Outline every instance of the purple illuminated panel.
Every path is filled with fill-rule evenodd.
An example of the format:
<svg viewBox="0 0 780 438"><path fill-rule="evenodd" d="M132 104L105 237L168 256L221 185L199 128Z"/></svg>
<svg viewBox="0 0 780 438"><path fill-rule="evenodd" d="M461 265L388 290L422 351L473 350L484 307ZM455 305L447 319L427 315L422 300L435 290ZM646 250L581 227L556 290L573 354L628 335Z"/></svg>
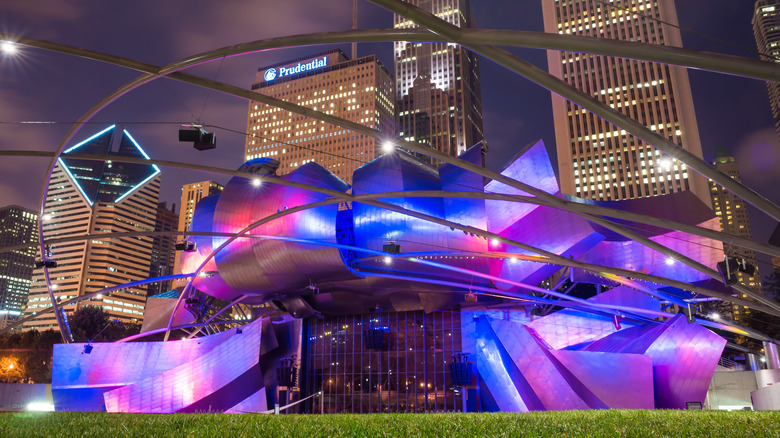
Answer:
<svg viewBox="0 0 780 438"><path fill-rule="evenodd" d="M488 318L478 312L470 313L472 317L462 317L463 351L475 354L477 367L484 388L497 408L503 411L594 409L616 408L625 409L643 409L652 408L654 404L653 363L650 355L558 350L552 349L531 327L506 320Z"/></svg>
<svg viewBox="0 0 780 438"><path fill-rule="evenodd" d="M54 351L52 390L57 410L127 412L153 412L158 413L184 411L204 399L209 402L212 411L224 411L234 406L262 388L262 378L258 366L263 319L244 327L241 335L232 330L209 336L188 340L163 342L109 343L92 344L93 348L90 354L83 354L84 344L55 344Z"/></svg>
<svg viewBox="0 0 780 438"><path fill-rule="evenodd" d="M698 324L688 323L684 315L678 315L663 324L649 324L622 331L595 342L585 349L589 351L605 351L640 354L646 354L652 357L653 365L656 407L664 409L686 409L686 402L703 402L726 340Z"/></svg>
<svg viewBox="0 0 780 438"><path fill-rule="evenodd" d="M554 349L560 349L579 344L598 340L617 331L612 318L605 316L573 310L562 310L535 320L528 325L546 342ZM605 304L659 310L660 305L658 300L640 292L622 286L614 288L590 298L589 301ZM626 329L634 325L623 321L622 328Z"/></svg>
<svg viewBox="0 0 780 438"><path fill-rule="evenodd" d="M559 187L550 160L543 142L539 142L521 151L512 163L507 165L500 173L551 194L558 193ZM521 204L505 201L486 200L486 209L490 230L499 233L519 220L536 207L532 204ZM527 193L496 181L490 181L485 187L485 192L529 196Z"/></svg>

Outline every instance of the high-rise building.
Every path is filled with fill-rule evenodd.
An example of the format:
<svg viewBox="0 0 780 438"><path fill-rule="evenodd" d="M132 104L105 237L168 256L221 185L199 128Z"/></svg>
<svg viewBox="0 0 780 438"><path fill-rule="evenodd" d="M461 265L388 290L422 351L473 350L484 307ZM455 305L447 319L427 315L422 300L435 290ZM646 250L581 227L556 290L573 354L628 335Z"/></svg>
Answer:
<svg viewBox="0 0 780 438"><path fill-rule="evenodd" d="M169 235L167 236L154 236L153 240L149 273L149 278L160 277L170 275L174 273L176 235ZM174 232L178 230L179 215L175 212L176 207L174 203L169 211L167 207L167 202L158 203L155 224L155 232ZM148 284L148 296L152 296L170 289L172 282L171 280L163 282Z"/></svg>
<svg viewBox="0 0 780 438"><path fill-rule="evenodd" d="M780 224L778 224L774 230L768 241L769 245L780 246ZM780 257L772 256L771 261L772 266L775 274L780 275Z"/></svg>
<svg viewBox="0 0 780 438"><path fill-rule="evenodd" d="M709 182L713 209L720 219L721 231L743 238L752 239L751 227L745 202L740 198L717 184ZM737 181L741 180L739 169L734 157L722 146L718 144L713 162L715 168ZM740 306L730 303L724 303L718 310L724 313L726 317L737 322L744 322L750 313L750 309L744 306ZM754 266L758 266L754 251L737 246L729 245L724 243L723 247L726 256L733 258L743 258ZM743 272L737 272L737 278L740 283L759 294L763 293L758 270L754 275L750 276ZM743 293L742 298L747 298Z"/></svg>
<svg viewBox="0 0 780 438"><path fill-rule="evenodd" d="M258 69L253 91L337 116L382 131L390 140L395 133L393 86L392 76L374 54L351 60L338 48ZM355 169L381 155L381 141L343 128L267 105L251 102L249 106L245 161L261 157L270 157L280 162L278 173L283 175L308 162L316 162L349 183Z"/></svg>
<svg viewBox="0 0 780 438"><path fill-rule="evenodd" d="M110 159L118 156L150 159L131 134L120 126L113 125L64 151L53 171L45 204L43 233L46 240L91 234L154 231L160 184L160 169L154 164L124 163ZM45 256L56 261L57 267L48 269L53 292L57 300L63 301L107 288L148 278L152 243L152 237L109 239L95 237L89 240L49 244ZM138 286L115 291L109 295L97 296L74 305L63 306L68 313L84 306L102 307L112 318L131 323L142 322L147 292L147 286ZM52 305L42 269L35 269L26 313L30 314ZM54 314L48 313L24 324L25 329L54 327L57 323ZM71 158L70 153L82 153L106 155L106 162Z"/></svg>
<svg viewBox="0 0 780 438"><path fill-rule="evenodd" d="M400 41L394 43L394 54L398 127L401 137L407 140L429 145L434 149L447 154L456 156L483 139L483 122L478 58L475 54L460 46L450 43L424 43ZM464 28L472 26L473 18L470 0L404 0L431 13L453 25ZM411 29L419 27L406 17L394 14L394 29Z"/></svg>
<svg viewBox="0 0 780 438"><path fill-rule="evenodd" d="M38 241L37 227L38 219L38 213L16 205L11 205L0 208L0 247L5 247L23 244L30 244L31 246L0 253L0 327L4 326L6 322L16 320L23 312L26 306L35 262L36 249L35 245Z"/></svg>
<svg viewBox="0 0 780 438"><path fill-rule="evenodd" d="M552 94L552 100L561 191L578 197L596 200L614 200L653 196L691 189L706 205L710 202L706 179L695 173L691 173L684 164L672 160L659 150L559 96ZM605 56L550 50L548 54L548 65L550 73L655 131L699 157L702 153L687 71L680 67ZM542 0L545 32L613 39L682 47L674 0L608 2L597 0Z"/></svg>
<svg viewBox="0 0 780 438"><path fill-rule="evenodd" d="M223 186L213 181L204 181L200 182L182 185L182 193L180 201L180 211L178 217L178 223L176 229L180 232L184 232L188 230L192 221L194 209L198 202L203 198L214 194L219 193L223 190ZM174 269L173 273L181 273L181 269L179 257L180 253L176 251L174 261Z"/></svg>
<svg viewBox="0 0 780 438"><path fill-rule="evenodd" d="M761 58L766 61L772 61L776 62L780 61L780 0L758 0L755 4L752 23L758 51L762 54ZM775 127L780 137L780 84L773 82L767 82L767 86L771 108L775 121Z"/></svg>

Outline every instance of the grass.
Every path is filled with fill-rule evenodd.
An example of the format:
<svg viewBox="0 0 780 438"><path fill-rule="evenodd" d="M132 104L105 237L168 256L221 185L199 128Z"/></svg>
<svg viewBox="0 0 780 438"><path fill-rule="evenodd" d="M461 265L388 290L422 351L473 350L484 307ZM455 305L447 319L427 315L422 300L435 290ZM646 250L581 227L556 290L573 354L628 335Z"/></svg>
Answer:
<svg viewBox="0 0 780 438"><path fill-rule="evenodd" d="M780 437L780 412L712 411L647 411L607 410L598 411L538 412L522 414L500 413L468 414L455 413L439 414L301 415L280 415L173 414L169 415L85 413L0 413L0 437L81 437L85 436L108 437L286 437L434 437L447 436L480 437L711 437Z"/></svg>

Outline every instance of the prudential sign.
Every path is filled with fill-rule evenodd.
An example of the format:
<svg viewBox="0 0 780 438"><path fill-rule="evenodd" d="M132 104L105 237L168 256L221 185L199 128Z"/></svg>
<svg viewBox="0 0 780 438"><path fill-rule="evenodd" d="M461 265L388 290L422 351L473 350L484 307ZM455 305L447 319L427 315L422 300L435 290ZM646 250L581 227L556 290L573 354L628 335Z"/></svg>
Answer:
<svg viewBox="0 0 780 438"><path fill-rule="evenodd" d="M318 58L306 63L298 63L297 65L290 67L286 67L272 68L267 69L264 75L264 79L268 82L272 81L278 77L283 77L308 71L315 70L327 66L327 56L320 59Z"/></svg>

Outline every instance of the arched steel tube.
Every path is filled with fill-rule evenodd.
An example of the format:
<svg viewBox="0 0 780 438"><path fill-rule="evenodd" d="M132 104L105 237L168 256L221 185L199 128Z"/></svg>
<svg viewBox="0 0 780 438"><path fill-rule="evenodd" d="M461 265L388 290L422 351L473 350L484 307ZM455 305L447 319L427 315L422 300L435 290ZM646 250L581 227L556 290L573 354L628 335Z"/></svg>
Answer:
<svg viewBox="0 0 780 438"><path fill-rule="evenodd" d="M88 293L62 302L59 306L64 306L74 304L94 297L101 294L106 295L118 290L147 284L179 279L186 278L193 276L195 274L175 274L167 276L151 278L123 284ZM55 310L56 306L51 306L35 312L33 315L23 318L0 330L1 335L11 330L27 321L33 320L42 315L47 314Z"/></svg>
<svg viewBox="0 0 780 438"><path fill-rule="evenodd" d="M726 244L737 246L780 258L780 247L775 246L710 229L633 212L581 203L561 200L569 211L627 220L720 241ZM376 199L399 197L443 197L498 200L514 202L529 203L562 209L558 206L552 206L534 197L484 192L432 191L378 192L372 195ZM162 160L148 160L132 157L112 157L112 161L147 164L156 164L162 166L173 167L251 178L256 176L252 174L209 166ZM50 157L55 153L46 151L38 151L0 150L0 156L17 156ZM74 153L69 155L74 158L90 160L104 161L106 156ZM47 240L52 244L72 241L87 240L89 235ZM0 253L34 246L34 243L0 247ZM264 182L285 185L285 181L265 177ZM151 234L137 233L115 233L116 236L145 236ZM316 187L303 185L311 190L317 191ZM169 235L180 235L180 232L173 232Z"/></svg>
<svg viewBox="0 0 780 438"><path fill-rule="evenodd" d="M424 191L393 192L364 195L349 195L347 199L335 200L331 202L339 202L343 200L348 200L354 202L361 202L372 199L391 198L402 196L416 197L421 196L479 198L536 203L543 206L547 204L532 197L525 197L513 195L487 194L468 192ZM124 157L118 157L115 161L147 163L153 163L166 166L184 167L245 177L250 178L259 177L267 182L285 185L332 194L344 195L340 192L327 191L323 189L305 184L290 182L276 178L264 177L241 172L199 165L191 165L158 160L145 161L138 158ZM111 233L115 237L134 237L158 235L166 235L162 233L144 232L134 232L130 233ZM592 206L585 204L569 203L574 206L578 206L586 209L599 208L608 213L612 213L616 215L622 211ZM48 242L89 240L90 236L75 236L67 238L52 240ZM104 156L83 154L72 154L76 158L104 160ZM233 234L226 233L189 233L193 235L199 234L210 235L223 235L230 238ZM691 227L699 230L722 234L705 228ZM719 296L713 291L702 292L712 296ZM568 259L556 261L563 266ZM104 238L111 238L111 235L95 235ZM718 297L729 301L728 296L722 295ZM746 302L742 305L754 306L752 302ZM180 232L170 232L169 235L178 235ZM677 285L676 287L686 288L685 286ZM645 216L636 214L637 218ZM601 271L605 267L599 267ZM50 153L40 153L49 155Z"/></svg>
<svg viewBox="0 0 780 438"><path fill-rule="evenodd" d="M775 63L749 58L718 53L629 41L508 29L485 29L463 28L460 36L462 44L506 46L585 53L668 64L766 81L780 81L780 69ZM286 36L243 43L220 48L194 55L170 65L172 70L209 62L215 59L274 49L289 47L356 42L410 41L421 42L448 42L448 39L425 29L392 29L388 28L326 32ZM151 73L166 73L151 69L152 65L117 56L22 36L7 34L0 39L13 41L17 44L31 46L95 60Z"/></svg>
<svg viewBox="0 0 780 438"><path fill-rule="evenodd" d="M434 280L425 278L391 274L362 272L364 275L376 277L413 281L450 286L461 287L472 290L476 294L533 302L537 300L550 301L537 298L528 299L524 296L517 297L502 295L502 292L490 288L473 286L465 284L440 280ZM706 320L700 319L696 320L703 325L762 340L776 341L759 332L752 330L747 330L732 321L725 321L721 324ZM632 313L643 314L645 318L652 317L670 318L677 315L671 313L646 309L625 307L628 309L633 309ZM561 305L559 301L553 301L554 305L562 307L573 308L590 313L596 313L591 309L583 309L575 304L567 304Z"/></svg>
<svg viewBox="0 0 780 438"><path fill-rule="evenodd" d="M240 320L232 320L230 321L204 322L182 325L171 327L171 330L176 330L189 328L196 327L200 327L205 326L209 324L233 324L235 323L240 324L245 323L248 321ZM134 335L115 341L117 343L129 342L138 339L155 334L165 332L168 328L159 328L161 329L156 329Z"/></svg>
<svg viewBox="0 0 780 438"><path fill-rule="evenodd" d="M376 138L381 138L384 134L366 126L307 108L222 83L181 73L173 73L168 76L174 78L220 91L237 96L282 108L296 113L305 115ZM481 167L430 149L426 146L402 140L397 141L406 148L452 164L525 191L547 201L553 205L560 205L560 199L540 190L494 172L488 171ZM581 214L582 216L611 230L641 243L707 275L715 279L719 278L719 274L713 270L670 250L623 227L596 216ZM737 285L736 289L766 305L780 310L780 305L744 287ZM725 177L733 182L731 178ZM500 236L495 237L500 240Z"/></svg>
<svg viewBox="0 0 780 438"><path fill-rule="evenodd" d="M139 85L153 79L154 74L148 74L124 86L116 92L102 100L99 104L94 107L86 114L80 118L79 122L70 130L65 139L61 144L57 152L57 157L61 153L65 145L75 133L81 125L106 105L123 94ZM446 162L451 162L446 155L443 158L437 157L431 151L417 150L419 145L404 141L400 141L404 146L408 148L428 155ZM56 157L52 161L42 192L41 201L41 212L43 211L48 183L56 161ZM204 81L202 78L193 77L189 75L184 75L180 73L174 73L170 76L177 76L176 79L183 80L188 82L197 84ZM625 235L625 230L605 221L602 225L615 231ZM342 119L340 123L334 123L337 125L342 126L355 131L361 132L362 125L358 125L356 130L354 127L346 126L350 123ZM42 224L39 220L39 239L41 243L41 250L43 254L45 244L42 233ZM63 334L64 339L66 337L63 328L62 322L58 312L57 313L58 323ZM366 134L374 137L381 136L381 133L374 131ZM145 71L149 71L149 64L138 63ZM326 122L324 114L316 114L314 118L318 118ZM454 162L451 163L466 168L461 160L453 160L456 161L461 161L461 163ZM47 284L50 284L47 270L44 269ZM56 45L55 43L49 43L50 47L46 47L52 51ZM54 301L53 294L50 289L50 293L53 305L56 307L56 301ZM241 95L234 92L218 90L239 96ZM79 50L71 47L68 49L72 52L76 52ZM282 105L271 103L270 104L279 107L283 107ZM751 202L751 199L743 197L747 202ZM254 99L250 97L250 100L263 101L258 99ZM494 178L500 181L506 178ZM87 51L84 51L83 56L87 56ZM594 218L593 221L599 222L598 218ZM720 183L717 178L713 178L713 180ZM515 184L507 183L511 186L515 186ZM296 111L301 114L305 112ZM685 259L681 261L687 262ZM760 299L758 296L754 298ZM694 167L689 164L689 167ZM226 84L220 84L224 86ZM427 149L423 147L421 149ZM491 176L483 175L489 177ZM725 186L725 184L720 184Z"/></svg>
<svg viewBox="0 0 780 438"><path fill-rule="evenodd" d="M627 116L598 100L528 62L517 57L505 50L494 46L463 43L461 29L411 4L396 0L369 0L372 2L400 15L445 37L451 42L459 44L507 68L613 124L680 161L693 170L728 190L776 220L780 222L780 208L764 197L714 168L700 158Z"/></svg>

